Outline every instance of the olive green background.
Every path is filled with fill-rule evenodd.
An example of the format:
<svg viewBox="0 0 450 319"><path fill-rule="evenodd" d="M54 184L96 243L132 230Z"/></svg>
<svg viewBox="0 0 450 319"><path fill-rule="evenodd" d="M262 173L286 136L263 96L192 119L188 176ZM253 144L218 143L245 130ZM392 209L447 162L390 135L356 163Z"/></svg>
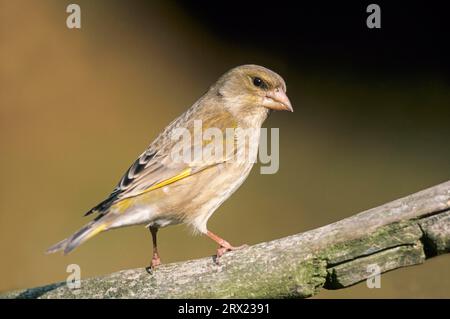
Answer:
<svg viewBox="0 0 450 319"><path fill-rule="evenodd" d="M257 166L238 192L220 207L210 220L208 227L234 244L253 244L316 228L447 180L450 176L449 78L438 68L419 68L416 73L413 60L409 67L389 72L377 72L370 63L351 66L351 55L344 64L330 52L322 51L322 57L302 59L283 54L290 49L287 43L279 53L275 40L271 50L235 42L232 37L222 36L185 6L175 2L137 6L133 1L76 1L82 8L82 30L70 30L65 26L67 0L14 1L0 0L0 31L0 171L2 179L0 186L0 291L45 284L66 279L66 266L73 263L80 264L83 278L148 265L151 255L150 237L143 225L100 234L68 256L43 254L46 248L69 235L90 219L82 217L83 213L107 196L127 168L164 126L186 109L225 71L239 64L258 63L275 70L285 78L295 113L273 113L264 126L280 128L280 169L276 175L261 175ZM339 291L321 291L319 298L450 297L450 256L446 255L428 261L423 265L403 269L382 275L382 289L368 289L364 283ZM172 262L212 255L216 249L213 242L201 236L194 236L182 225L160 231L159 244L163 262ZM293 42L303 39L292 35Z"/></svg>

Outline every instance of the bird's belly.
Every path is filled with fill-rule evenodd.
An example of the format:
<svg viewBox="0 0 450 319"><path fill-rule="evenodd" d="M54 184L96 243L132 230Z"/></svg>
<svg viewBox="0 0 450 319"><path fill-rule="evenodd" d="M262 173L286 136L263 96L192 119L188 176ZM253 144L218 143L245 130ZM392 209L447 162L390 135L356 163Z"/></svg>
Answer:
<svg viewBox="0 0 450 319"><path fill-rule="evenodd" d="M234 164L222 164L215 167L208 171L204 171L174 183L147 193L132 199L132 202L126 211L114 212L115 217L114 221L109 228L115 228L133 225L144 224L148 226L164 227L181 223L186 223L191 225L195 230L203 233L206 232L206 225L207 221L212 214L242 183L248 175L254 163Z"/></svg>
<svg viewBox="0 0 450 319"><path fill-rule="evenodd" d="M189 224L197 231L205 234L207 230L206 225L208 220L217 208L236 191L247 177L254 163L247 163L241 167L233 166L237 164L232 164L225 168L220 169L215 175L211 176L207 179L208 181L201 189L201 190L190 199L190 203L186 207L185 211L186 215L184 222Z"/></svg>
<svg viewBox="0 0 450 319"><path fill-rule="evenodd" d="M157 218L149 223L148 223L147 227L152 226L160 228L165 227L171 225L175 225L181 223L182 221L176 218L172 218L168 217L169 218L159 217L161 218Z"/></svg>

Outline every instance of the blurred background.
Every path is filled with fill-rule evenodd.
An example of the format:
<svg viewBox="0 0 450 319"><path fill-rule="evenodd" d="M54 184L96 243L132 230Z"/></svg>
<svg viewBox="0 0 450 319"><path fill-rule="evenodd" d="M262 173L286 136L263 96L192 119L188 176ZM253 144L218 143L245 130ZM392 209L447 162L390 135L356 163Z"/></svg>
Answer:
<svg viewBox="0 0 450 319"><path fill-rule="evenodd" d="M53 0L31 1L0 0L0 171L2 179L0 186L0 291L41 285L66 279L67 264L78 263L85 277L149 265L151 245L149 233L142 225L105 233L88 242L68 256L43 254L46 248L71 234L88 220L81 215L109 194L125 170L166 125L187 108L225 71L239 64L256 63L270 68L284 76L295 113L274 113L264 125L280 128L280 171L274 175L260 175L257 167L238 192L222 205L209 221L209 228L235 244L254 244L309 230L448 180L450 176L450 71L445 43L448 39L445 11L439 3L380 2L382 29L371 30L366 27L366 7L371 2L359 1L291 5L287 3L242 2L120 1L75 1L81 8L82 29L66 28L66 7L71 1ZM368 289L364 283L339 291L323 291L318 298L450 297L450 254L429 260L423 265L398 270L382 275L382 289ZM176 226L161 230L159 240L162 259L166 263L212 255L217 247L209 238L191 236L184 226Z"/></svg>

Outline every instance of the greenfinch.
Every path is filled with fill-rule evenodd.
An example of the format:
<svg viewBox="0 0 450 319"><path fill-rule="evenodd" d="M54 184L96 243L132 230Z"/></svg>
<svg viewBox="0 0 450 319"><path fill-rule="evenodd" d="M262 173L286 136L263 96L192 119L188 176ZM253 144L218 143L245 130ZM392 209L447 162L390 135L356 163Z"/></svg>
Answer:
<svg viewBox="0 0 450 319"><path fill-rule="evenodd" d="M184 113L169 124L129 168L109 197L90 210L85 215L96 214L95 218L71 236L49 248L48 253L62 251L66 254L97 234L111 229L133 225L144 224L149 228L153 243L152 269L160 264L156 236L159 228L182 223L190 225L194 231L206 235L218 243L217 258L227 251L239 249L207 229L207 222L216 209L237 190L247 177L256 159L261 126L272 110L281 110L294 111L286 94L286 85L281 76L266 68L255 65L244 65L233 68L220 77L215 84ZM245 142L236 144L238 131L246 133ZM204 135L212 135L207 139L197 137ZM189 136L184 142L180 143L181 137ZM221 141L219 137L221 133L225 136Z"/></svg>

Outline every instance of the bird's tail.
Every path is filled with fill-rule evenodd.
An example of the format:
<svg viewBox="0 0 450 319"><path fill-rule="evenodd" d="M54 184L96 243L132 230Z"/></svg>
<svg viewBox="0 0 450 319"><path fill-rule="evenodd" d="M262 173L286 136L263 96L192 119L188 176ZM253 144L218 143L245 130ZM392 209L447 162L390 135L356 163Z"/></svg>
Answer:
<svg viewBox="0 0 450 319"><path fill-rule="evenodd" d="M107 229L107 225L104 221L98 220L94 220L83 227L71 236L61 241L47 249L46 253L48 254L57 252L62 250L64 254L67 254L80 245L89 239L93 237L103 231Z"/></svg>

